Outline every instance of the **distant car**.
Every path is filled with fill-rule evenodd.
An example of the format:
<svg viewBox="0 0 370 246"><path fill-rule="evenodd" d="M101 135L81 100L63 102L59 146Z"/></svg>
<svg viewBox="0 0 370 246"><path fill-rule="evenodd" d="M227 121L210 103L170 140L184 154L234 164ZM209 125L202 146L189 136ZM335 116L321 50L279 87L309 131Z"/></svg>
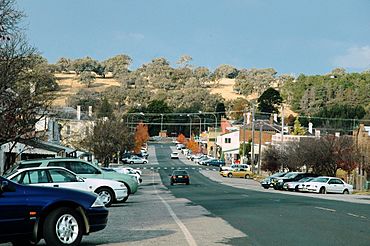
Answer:
<svg viewBox="0 0 370 246"><path fill-rule="evenodd" d="M114 172L126 174L132 176L137 180L138 184L142 183L141 172L140 170L134 171L137 169L131 169L128 167L111 167L105 168L105 166L102 170L110 172Z"/></svg>
<svg viewBox="0 0 370 246"><path fill-rule="evenodd" d="M279 172L274 174L273 174L270 176L264 179L260 182L262 187L266 189L270 189L268 188L273 187L272 180L274 178L282 177L288 173L284 172Z"/></svg>
<svg viewBox="0 0 370 246"><path fill-rule="evenodd" d="M114 202L123 200L127 195L127 189L124 184L117 181L91 178L82 178L67 169L60 167L36 167L34 168L30 168L20 169L6 176L6 178L20 184L24 184L34 186L54 187L67 188L93 192L99 195L100 198L106 207L108 207Z"/></svg>
<svg viewBox="0 0 370 246"><path fill-rule="evenodd" d="M170 158L173 159L179 159L179 153L177 152L173 152L170 154Z"/></svg>
<svg viewBox="0 0 370 246"><path fill-rule="evenodd" d="M129 164L147 164L148 162L149 161L145 159L138 156L132 155L134 156L129 157L125 159L125 162Z"/></svg>
<svg viewBox="0 0 370 246"><path fill-rule="evenodd" d="M293 191L299 191L299 185L304 183L305 182L311 181L311 180L315 178L313 177L305 177L297 181L293 181L284 183L283 188L284 190Z"/></svg>
<svg viewBox="0 0 370 246"><path fill-rule="evenodd" d="M251 171L250 168L251 167L247 164L233 164L229 166L224 166L220 169L225 170L232 170L236 168L243 168L248 170Z"/></svg>
<svg viewBox="0 0 370 246"><path fill-rule="evenodd" d="M209 161L210 162L214 160L218 160L215 158L206 156L208 157L200 159L200 161L198 163L201 165L209 165Z"/></svg>
<svg viewBox="0 0 370 246"><path fill-rule="evenodd" d="M211 166L220 167L220 168L224 166L225 164L225 162L223 160L213 159L208 161L207 160L206 165Z"/></svg>
<svg viewBox="0 0 370 246"><path fill-rule="evenodd" d="M308 192L321 193L323 194L328 193L336 193L349 194L353 192L353 186L336 177L330 177L322 176L312 179L311 181L307 182L304 183L305 187Z"/></svg>
<svg viewBox="0 0 370 246"><path fill-rule="evenodd" d="M48 158L46 159L41 159L23 160L17 163L10 169L5 173L7 174L16 170L25 168L36 167L50 167L52 166L63 167L75 173L80 176L88 178L95 178L111 180L115 180L125 184L128 192L128 195L120 202L124 202L128 199L130 194L135 194L138 188L138 184L136 178L126 174L114 172L108 172L103 170L99 167L80 159L72 158Z"/></svg>
<svg viewBox="0 0 370 246"><path fill-rule="evenodd" d="M43 238L47 245L79 245L83 235L87 235L105 228L107 224L108 212L103 203L97 195L93 193L61 188L41 187L17 184L0 176L0 243L12 242L15 245L35 245Z"/></svg>
<svg viewBox="0 0 370 246"><path fill-rule="evenodd" d="M186 147L185 146L185 145L180 143L178 144L176 144L176 148L177 150L181 150Z"/></svg>
<svg viewBox="0 0 370 246"><path fill-rule="evenodd" d="M285 175L281 177L274 177L272 180L273 188L277 190L282 190L285 182L294 182L306 177L315 177L319 176L313 173L295 172L290 172Z"/></svg>
<svg viewBox="0 0 370 246"><path fill-rule="evenodd" d="M220 174L224 177L234 178L233 177L239 178L243 178L248 179L252 177L253 175L253 173L252 172L247 170L248 169L240 168L236 168L233 170L229 170L221 171Z"/></svg>
<svg viewBox="0 0 370 246"><path fill-rule="evenodd" d="M184 170L174 170L170 178L170 184L173 185L176 183L185 183L187 185L191 184L190 183L190 177L188 173Z"/></svg>

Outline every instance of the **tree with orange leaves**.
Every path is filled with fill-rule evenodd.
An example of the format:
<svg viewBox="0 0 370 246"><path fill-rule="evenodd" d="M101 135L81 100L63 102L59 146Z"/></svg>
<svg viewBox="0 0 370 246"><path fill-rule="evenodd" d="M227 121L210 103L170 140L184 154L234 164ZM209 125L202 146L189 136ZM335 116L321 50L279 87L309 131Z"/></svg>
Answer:
<svg viewBox="0 0 370 246"><path fill-rule="evenodd" d="M135 135L135 144L134 151L135 153L139 153L143 144L147 142L149 138L148 127L148 126L141 122L137 125Z"/></svg>
<svg viewBox="0 0 370 246"><path fill-rule="evenodd" d="M200 149L199 144L192 139L190 139L187 143L186 145L188 149L189 149L193 152L191 153L199 153L200 151Z"/></svg>
<svg viewBox="0 0 370 246"><path fill-rule="evenodd" d="M186 137L182 134L179 134L177 138L177 141L180 143L185 144L187 140L186 141Z"/></svg>

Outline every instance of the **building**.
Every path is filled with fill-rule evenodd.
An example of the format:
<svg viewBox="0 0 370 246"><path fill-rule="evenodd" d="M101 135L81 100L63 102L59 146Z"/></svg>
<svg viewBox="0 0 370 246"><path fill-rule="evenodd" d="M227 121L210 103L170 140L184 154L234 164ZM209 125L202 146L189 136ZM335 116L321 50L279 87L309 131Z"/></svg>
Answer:
<svg viewBox="0 0 370 246"><path fill-rule="evenodd" d="M354 184L356 189L361 190L370 190L370 171L369 173L370 167L370 126L365 126L364 124L360 124L358 128L352 132L355 139L355 143L360 153L360 165L356 168L355 173L355 182Z"/></svg>

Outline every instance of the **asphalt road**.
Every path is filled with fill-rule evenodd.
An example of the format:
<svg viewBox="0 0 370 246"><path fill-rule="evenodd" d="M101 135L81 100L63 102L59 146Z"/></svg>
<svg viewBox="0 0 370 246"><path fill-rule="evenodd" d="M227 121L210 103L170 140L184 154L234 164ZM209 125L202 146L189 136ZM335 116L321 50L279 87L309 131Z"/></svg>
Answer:
<svg viewBox="0 0 370 246"><path fill-rule="evenodd" d="M100 245L151 245L174 245L178 246L187 245L298 245L370 245L370 205L330 200L320 199L314 197L290 195L286 193L277 191L266 192L263 188L244 189L243 184L249 184L251 180L222 178L217 175L217 171L200 171L199 167L183 159L173 161L169 157L174 146L167 144L152 144L149 153L149 165L133 165L143 169L143 183L136 194L130 197L126 203L113 205L110 209L108 226L102 231L84 237L81 245L85 246ZM191 185L170 185L169 177L173 169L188 169L191 179ZM222 183L223 180L229 182L228 186ZM44 246L44 241L39 243Z"/></svg>

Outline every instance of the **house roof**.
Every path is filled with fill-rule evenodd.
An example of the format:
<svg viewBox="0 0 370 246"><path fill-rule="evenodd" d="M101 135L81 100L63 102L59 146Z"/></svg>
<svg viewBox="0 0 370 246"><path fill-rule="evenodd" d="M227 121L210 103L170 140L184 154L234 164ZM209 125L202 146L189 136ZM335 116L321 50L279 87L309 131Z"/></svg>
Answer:
<svg viewBox="0 0 370 246"><path fill-rule="evenodd" d="M58 152L65 151L66 153L70 153L76 151L76 150L71 148L54 143L44 141L37 139L22 139L24 140L20 140L19 142L32 147L46 150L58 153Z"/></svg>

